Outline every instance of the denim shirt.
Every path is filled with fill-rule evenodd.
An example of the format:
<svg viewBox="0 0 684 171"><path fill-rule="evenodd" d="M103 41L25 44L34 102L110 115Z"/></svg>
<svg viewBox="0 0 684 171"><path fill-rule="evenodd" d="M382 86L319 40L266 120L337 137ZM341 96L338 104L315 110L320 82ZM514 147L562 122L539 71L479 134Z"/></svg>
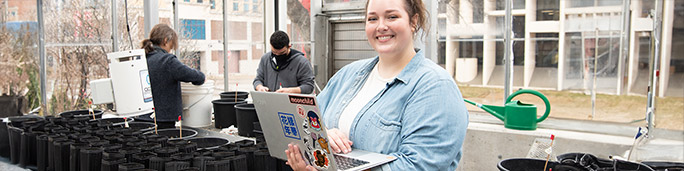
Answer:
<svg viewBox="0 0 684 171"><path fill-rule="evenodd" d="M390 81L383 90L372 98L369 103L364 106L353 121L350 130L349 136L354 148L396 156L397 160L373 169L375 170L443 170L452 171L456 169L462 154L461 148L464 141L468 122L468 114L461 94L456 84L446 71L425 57L423 51L419 51L397 76L394 80ZM340 116L343 110L349 102L361 88L379 59L377 56L373 58L357 61L345 66L330 79L325 88L317 97L323 116L324 123L328 129L337 128Z"/></svg>

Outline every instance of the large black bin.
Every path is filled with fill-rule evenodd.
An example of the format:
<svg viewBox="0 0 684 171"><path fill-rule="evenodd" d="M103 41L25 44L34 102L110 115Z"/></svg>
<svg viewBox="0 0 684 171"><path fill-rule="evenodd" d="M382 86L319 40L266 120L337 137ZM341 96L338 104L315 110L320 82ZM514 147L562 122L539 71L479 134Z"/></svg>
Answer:
<svg viewBox="0 0 684 171"><path fill-rule="evenodd" d="M235 105L236 110L236 114L238 133L241 136L254 137L254 132L253 134L254 125L253 127L254 122L258 122L259 121L253 104L249 104L245 103L246 104L241 104Z"/></svg>
<svg viewBox="0 0 684 171"><path fill-rule="evenodd" d="M92 114L90 114L88 109L84 109L82 110L76 110L63 112L59 114L59 116L67 118L76 118L87 117L91 118L93 117ZM99 118L101 118L104 112L103 110L95 109L93 109L94 114L96 119Z"/></svg>
<svg viewBox="0 0 684 171"><path fill-rule="evenodd" d="M212 102L214 110L215 126L215 128L219 128L220 129L228 127L232 125L236 125L236 111L234 106L238 104L240 104L247 103L241 98L237 99L223 99L213 100Z"/></svg>
<svg viewBox="0 0 684 171"><path fill-rule="evenodd" d="M221 100L222 99L231 99L235 100L235 98L239 98L246 99L248 98L249 92L243 91L227 91L229 92L224 92L220 93Z"/></svg>

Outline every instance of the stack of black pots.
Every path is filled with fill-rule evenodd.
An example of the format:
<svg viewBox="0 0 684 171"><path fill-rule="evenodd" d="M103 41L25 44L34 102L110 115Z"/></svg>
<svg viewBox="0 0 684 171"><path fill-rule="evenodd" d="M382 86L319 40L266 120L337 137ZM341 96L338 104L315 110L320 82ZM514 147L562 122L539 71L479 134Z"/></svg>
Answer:
<svg viewBox="0 0 684 171"><path fill-rule="evenodd" d="M258 143L250 140L231 142L225 139L216 137L187 138L184 132L183 139L156 134L146 126L136 126L132 128L124 128L123 119L100 119L102 111L96 110L95 120L88 114L86 110L64 112L58 117L52 117L24 116L11 118L0 126L0 140L1 156L9 158L11 163L33 170L49 170L53 171L70 170L82 171L97 170L109 171L150 169L157 170L199 170L203 171L214 170L290 170L283 160L278 160L270 156L262 134L258 131L254 132ZM128 125L139 125L134 120Z"/></svg>
<svg viewBox="0 0 684 171"><path fill-rule="evenodd" d="M242 91L230 91L228 92L224 92L220 94L221 98L217 100L212 101L214 109L215 123L215 127L220 129L229 127L234 124L237 129L240 136L253 137L255 136L253 131L256 127L260 127L257 115L253 104L249 104L244 100L248 98L249 93Z"/></svg>

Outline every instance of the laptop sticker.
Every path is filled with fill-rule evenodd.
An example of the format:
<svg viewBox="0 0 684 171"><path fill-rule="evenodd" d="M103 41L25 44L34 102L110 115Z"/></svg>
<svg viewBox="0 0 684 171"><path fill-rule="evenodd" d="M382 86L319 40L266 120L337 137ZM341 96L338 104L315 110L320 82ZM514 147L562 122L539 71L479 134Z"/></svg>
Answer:
<svg viewBox="0 0 684 171"><path fill-rule="evenodd" d="M305 158L307 162L307 164L312 165L313 165L313 159L314 158L310 157L309 152L311 150L306 151L304 152Z"/></svg>
<svg viewBox="0 0 684 171"><path fill-rule="evenodd" d="M308 120L310 124L311 128L317 131L319 131L321 130L321 126L319 122L319 116L313 111L309 111L308 114Z"/></svg>
<svg viewBox="0 0 684 171"><path fill-rule="evenodd" d="M319 167L325 169L329 166L329 163L328 156L320 150L319 151L318 149L314 151L313 155L315 159L314 164Z"/></svg>
<svg viewBox="0 0 684 171"><path fill-rule="evenodd" d="M312 106L316 106L315 99L314 97L308 97L292 95L288 95L290 103L295 104L307 105Z"/></svg>
<svg viewBox="0 0 684 171"><path fill-rule="evenodd" d="M300 136L297 127L296 121L293 114L286 113L282 112L278 112L279 117L284 135L286 137L298 140L300 140Z"/></svg>
<svg viewBox="0 0 684 171"><path fill-rule="evenodd" d="M325 150L328 154L330 154L330 150L329 149L327 140L322 137L319 137L317 141L321 148Z"/></svg>
<svg viewBox="0 0 684 171"><path fill-rule="evenodd" d="M306 112L303 107L302 105L297 105L297 111L299 115L301 118L305 118L306 120Z"/></svg>

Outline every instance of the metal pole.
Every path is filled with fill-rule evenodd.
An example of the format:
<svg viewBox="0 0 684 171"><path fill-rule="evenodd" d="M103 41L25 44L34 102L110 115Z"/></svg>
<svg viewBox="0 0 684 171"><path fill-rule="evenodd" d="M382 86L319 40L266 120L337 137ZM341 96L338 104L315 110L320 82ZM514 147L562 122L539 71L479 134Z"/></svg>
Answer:
<svg viewBox="0 0 684 171"><path fill-rule="evenodd" d="M229 65L228 59L229 61L228 56L229 49L228 45L229 35L228 31L229 26L228 15L227 8L228 10L228 0L223 0L223 50L224 76L224 91L229 91L229 68L228 63Z"/></svg>
<svg viewBox="0 0 684 171"><path fill-rule="evenodd" d="M595 28L594 43L594 51L593 58L594 62L593 66L592 79L591 98L592 108L592 121L595 117L596 97L597 77L597 71L598 65L597 61L598 57L598 51L599 47L598 43L599 37L599 27Z"/></svg>
<svg viewBox="0 0 684 171"><path fill-rule="evenodd" d="M504 50L505 50L504 58L505 72L504 95L504 104L507 98L512 92L513 68L513 64L514 58L512 53L513 49L512 50L513 45L512 28L512 1L505 1L505 21L504 38L505 46Z"/></svg>
<svg viewBox="0 0 684 171"><path fill-rule="evenodd" d="M659 65L660 61L661 49L660 45L661 39L663 4L663 0L655 0L655 12L652 17L654 22L653 27L651 42L651 57L649 61L650 65L649 76L649 82L647 98L647 108L646 112L647 130L646 136L650 134L654 127L654 115L656 111L655 102L656 101L655 96L658 80L660 67Z"/></svg>
<svg viewBox="0 0 684 171"><path fill-rule="evenodd" d="M174 23L174 30L178 33L179 37L178 35L179 39L181 36L179 35L183 33L178 32L180 31L180 22L178 16L178 10L179 12L178 5L178 0L173 0L172 5L173 5ZM180 53L178 49L177 48L174 52L174 55L178 57L179 57Z"/></svg>
<svg viewBox="0 0 684 171"><path fill-rule="evenodd" d="M39 72L40 76L41 106L40 115L45 117L47 106L46 81L47 76L46 75L46 70L45 43L45 39L44 35L45 29L44 24L44 20L42 4L43 0L37 0L37 12L39 39L39 52L40 68Z"/></svg>
<svg viewBox="0 0 684 171"><path fill-rule="evenodd" d="M112 38L112 43L113 47L112 52L120 51L119 50L119 46L118 42L119 38L118 29L117 4L117 1L115 0L111 0L111 22L112 34L111 32Z"/></svg>
<svg viewBox="0 0 684 171"><path fill-rule="evenodd" d="M620 47L618 65L618 81L617 94L621 96L623 89L624 73L624 69L625 61L628 57L629 51L628 53L629 48L630 34L630 20L631 12L630 10L631 0L623 0L623 13L622 28L620 36Z"/></svg>

